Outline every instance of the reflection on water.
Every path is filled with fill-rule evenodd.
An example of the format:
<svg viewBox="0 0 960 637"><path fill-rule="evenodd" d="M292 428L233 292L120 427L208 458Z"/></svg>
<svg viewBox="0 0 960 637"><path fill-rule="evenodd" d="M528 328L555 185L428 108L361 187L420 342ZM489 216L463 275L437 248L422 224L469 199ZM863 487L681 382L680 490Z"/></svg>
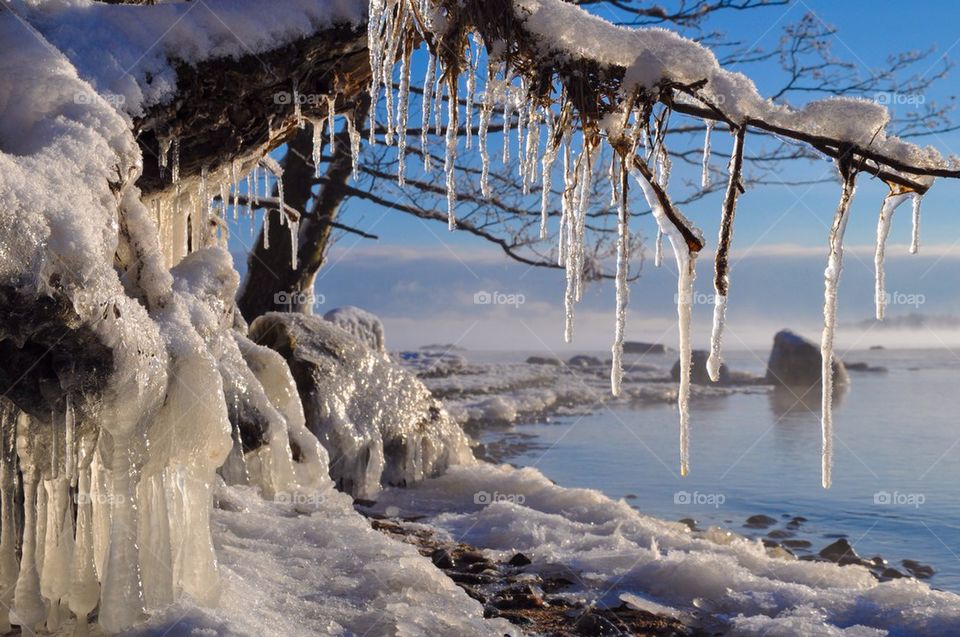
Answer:
<svg viewBox="0 0 960 637"><path fill-rule="evenodd" d="M770 408L777 418L798 417L805 417L814 413L819 420L821 407L821 387L819 383L808 387L785 387L777 386L768 394ZM849 384L834 385L833 399L832 403L834 408L840 407L849 389Z"/></svg>

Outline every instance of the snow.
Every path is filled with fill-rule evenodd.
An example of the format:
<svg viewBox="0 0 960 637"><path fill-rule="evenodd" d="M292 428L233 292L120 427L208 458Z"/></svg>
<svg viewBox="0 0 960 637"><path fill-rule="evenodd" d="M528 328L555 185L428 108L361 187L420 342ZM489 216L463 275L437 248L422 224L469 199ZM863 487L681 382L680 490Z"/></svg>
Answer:
<svg viewBox="0 0 960 637"><path fill-rule="evenodd" d="M445 529L450 536L489 550L495 557L508 557L518 550L534 561L525 571L547 576L561 574L578 584L569 595L618 605L624 593L694 616L708 633L757 636L802 637L821 634L848 637L887 634L891 637L956 634L960 629L960 596L932 589L917 580L903 579L880 583L864 567L805 561L768 555L762 544L716 528L695 534L684 525L642 515L623 501L613 501L597 491L559 487L535 470L482 464L452 468L444 475L405 490L392 489L380 495L376 511L394 508L402 515L429 513L423 522ZM485 506L476 502L480 493L503 495Z"/></svg>
<svg viewBox="0 0 960 637"><path fill-rule="evenodd" d="M325 320L334 324L347 332L373 350L382 353L386 353L385 332L382 321L376 315L355 306L344 306L328 311L324 316Z"/></svg>
<svg viewBox="0 0 960 637"><path fill-rule="evenodd" d="M236 58L275 49L282 44L313 35L322 28L339 24L350 25L360 24L366 19L367 0L287 0L265 12L260 0L205 0L203 4L169 3L134 7L114 6L89 0L55 0L39 3L16 0L12 6L53 45L65 53L80 74L93 85L88 94L100 93L132 118L141 115L151 106L164 103L173 96L176 86L176 73L171 59L193 64L216 57Z"/></svg>

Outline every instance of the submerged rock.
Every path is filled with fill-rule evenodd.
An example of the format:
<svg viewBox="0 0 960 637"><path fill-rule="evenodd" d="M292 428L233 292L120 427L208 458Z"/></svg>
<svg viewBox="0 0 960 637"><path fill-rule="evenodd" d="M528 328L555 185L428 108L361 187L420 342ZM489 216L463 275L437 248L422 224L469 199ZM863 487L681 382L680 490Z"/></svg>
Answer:
<svg viewBox="0 0 960 637"><path fill-rule="evenodd" d="M657 343L649 343L633 341L625 341L623 345L623 352L629 354L662 354L666 353L667 349L663 344Z"/></svg>
<svg viewBox="0 0 960 637"><path fill-rule="evenodd" d="M786 387L796 387L807 388L820 383L822 359L819 346L786 329L775 334L774 343L768 361L766 378L769 383ZM832 366L835 383L839 385L848 383L848 376L842 360L835 359Z"/></svg>
<svg viewBox="0 0 960 637"><path fill-rule="evenodd" d="M450 465L473 461L468 439L458 424L450 418L443 406L415 376L398 366L384 354L370 348L361 340L320 317L291 313L271 313L260 317L250 327L250 336L255 342L270 347L286 359L297 385L309 430L317 436L330 455L330 473L338 487L356 497L370 497L386 485L404 485L438 474Z"/></svg>
<svg viewBox="0 0 960 637"><path fill-rule="evenodd" d="M714 383L709 377L706 365L707 360L709 356L709 352L702 350L693 350L692 355L691 382L698 385L726 385L730 383L730 372L726 364L721 363L718 382ZM671 371L671 377L675 383L680 381L680 361L677 359Z"/></svg>

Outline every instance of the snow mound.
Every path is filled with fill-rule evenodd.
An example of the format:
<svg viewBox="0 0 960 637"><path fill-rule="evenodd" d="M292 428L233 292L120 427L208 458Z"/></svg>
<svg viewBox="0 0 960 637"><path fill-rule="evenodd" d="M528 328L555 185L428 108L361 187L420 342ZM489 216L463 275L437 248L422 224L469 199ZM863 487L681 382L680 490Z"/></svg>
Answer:
<svg viewBox="0 0 960 637"><path fill-rule="evenodd" d="M345 306L331 310L324 315L325 320L336 325L367 345L369 348L382 353L386 352L384 327L382 322L376 315L355 306Z"/></svg>
<svg viewBox="0 0 960 637"><path fill-rule="evenodd" d="M458 424L450 418L443 406L417 378L397 365L385 355L370 349L361 341L334 325L318 317L289 313L271 313L258 318L250 327L251 339L278 352L287 360L302 399L307 426L320 440L330 455L330 474L340 488L356 496L367 497L375 495L383 485L409 484L437 474L448 466L473 461L468 439Z"/></svg>
<svg viewBox="0 0 960 637"><path fill-rule="evenodd" d="M711 534L722 541L694 537L688 527L639 514L623 501L615 502L597 491L558 487L536 470L480 465L452 468L443 476L406 490L389 489L379 497L378 510L396 506L401 515L414 511L433 514L423 522L437 525L462 541L509 555L518 550L534 561L526 570L546 576L566 572L584 594L600 602L618 604L623 594L641 595L699 617L703 626L734 635L774 635L781 637L838 636L851 637L939 635L960 635L960 595L934 590L918 580L903 579L880 583L863 567L769 557L761 543L727 533Z"/></svg>

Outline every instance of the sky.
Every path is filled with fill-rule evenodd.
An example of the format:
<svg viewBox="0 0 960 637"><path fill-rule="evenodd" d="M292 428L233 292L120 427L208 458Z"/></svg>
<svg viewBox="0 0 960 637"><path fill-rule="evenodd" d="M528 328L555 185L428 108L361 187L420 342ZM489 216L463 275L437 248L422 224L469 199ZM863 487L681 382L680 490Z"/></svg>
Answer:
<svg viewBox="0 0 960 637"><path fill-rule="evenodd" d="M452 343L471 349L571 352L608 350L613 335L614 294L612 282L590 285L578 310L574 344L563 344L563 271L532 268L508 260L498 247L463 233L448 232L444 224L425 221L358 201L349 201L341 212L341 220L381 237L375 242L348 235L339 238L317 280L318 314L342 305L357 305L378 314L386 324L388 347L399 350L431 343ZM822 322L823 279L828 231L839 194L839 184L833 182L811 185L772 184L750 189L739 201L735 234L727 346L738 349L768 347L776 330L788 327L817 340ZM960 60L960 34L955 29L960 7L951 2L931 0L906 7L902 2L851 0L840 2L808 0L746 12L732 11L719 14L708 25L733 40L774 50L785 27L809 13L838 30L832 42L834 55L867 72L884 66L890 54L933 47L934 52L914 69L918 74L935 73L944 58ZM922 245L920 255L907 256L911 230L909 203L895 215L888 251L889 316L895 318L917 312L929 315L960 315L960 226L955 219L960 184L939 182L923 200ZM873 253L877 215L886 187L875 179L860 179L846 235L847 255L839 306L839 346L853 349L871 345L935 347L960 344L960 330L936 325L909 332L861 322L873 316ZM676 343L676 269L668 255L661 270L654 268L649 248L637 279L631 287L627 339ZM720 216L720 192L683 208L683 212L703 231L709 245L699 260L694 313L694 347L707 347L712 313L712 249ZM836 174L832 162L798 160L783 166L773 181L792 182L819 179ZM954 73L923 95L897 95L895 109L916 108L916 102L949 102L954 94ZM782 84L782 74L773 64L728 67L748 74L766 96ZM960 154L960 132L923 137L945 155ZM231 248L242 271L249 232L237 227ZM671 182L699 180L699 169L676 167ZM633 227L652 245L653 221L648 216ZM726 153L730 146L726 132L714 134L714 149ZM726 163L714 159L713 167L721 179ZM747 138L747 154L760 142Z"/></svg>

